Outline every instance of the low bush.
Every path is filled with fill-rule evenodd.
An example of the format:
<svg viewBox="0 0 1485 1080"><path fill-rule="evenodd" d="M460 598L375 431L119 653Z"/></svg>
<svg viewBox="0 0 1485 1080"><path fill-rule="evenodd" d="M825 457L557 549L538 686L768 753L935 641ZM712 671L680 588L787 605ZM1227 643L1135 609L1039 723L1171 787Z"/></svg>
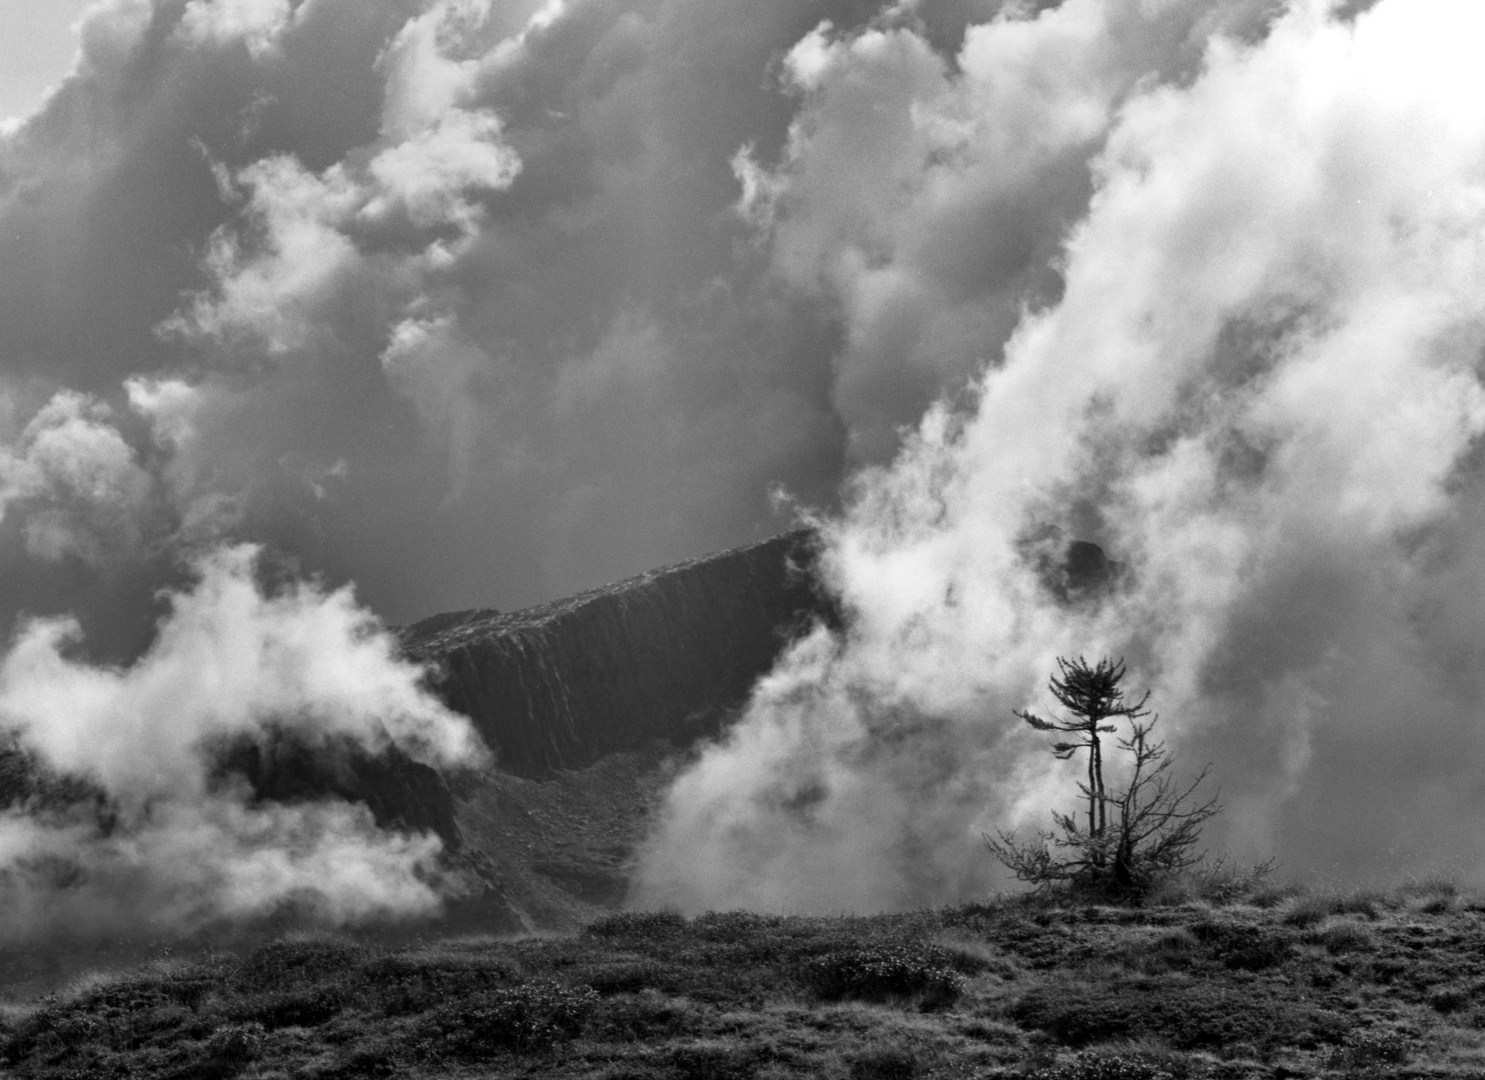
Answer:
<svg viewBox="0 0 1485 1080"><path fill-rule="evenodd" d="M878 945L830 952L806 961L802 979L820 997L827 1000L853 999L879 1002L896 998L921 997L925 1006L935 1007L950 1004L963 993L964 977L952 967L950 957L941 949L930 947L916 949L901 945Z"/></svg>
<svg viewBox="0 0 1485 1080"><path fill-rule="evenodd" d="M1322 1044L1338 1044L1353 1025L1346 1017L1311 1003L1280 1001L1246 991L1242 986L1165 985L1153 980L1134 993L1116 986L1091 986L1076 982L1034 988L1011 1005L1008 1015L1024 1028L1040 1031L1057 1044L1077 1049L1116 1039L1151 1038L1180 1051L1215 1050L1240 1041L1262 1048L1288 1045L1310 1050Z"/></svg>
<svg viewBox="0 0 1485 1080"><path fill-rule="evenodd" d="M646 993L607 998L596 1006L585 1028L587 1036L597 1041L620 1042L646 1042L699 1032L702 1018L696 1007L687 1001Z"/></svg>
<svg viewBox="0 0 1485 1080"><path fill-rule="evenodd" d="M760 934L780 927L784 922L783 916L759 914L745 911L735 911L719 912L709 911L693 919L691 926L696 935L703 940L715 942L734 943L750 940Z"/></svg>
<svg viewBox="0 0 1485 1080"><path fill-rule="evenodd" d="M1278 865L1271 859L1244 868L1224 858L1203 860L1182 872L1153 883L1143 901L1145 906L1156 907L1175 906L1197 902L1226 906L1245 901L1252 902L1253 897L1266 894L1270 891L1265 885Z"/></svg>
<svg viewBox="0 0 1485 1080"><path fill-rule="evenodd" d="M651 959L637 959L602 964L583 972L582 980L600 995L610 995L622 993L635 993L648 988L664 988L664 984L670 981L667 977L669 973L665 966Z"/></svg>
<svg viewBox="0 0 1485 1080"><path fill-rule="evenodd" d="M1120 1055L1080 1054L1069 1059L1030 1073L1028 1080L1172 1080L1172 1074L1154 1062L1138 1057Z"/></svg>
<svg viewBox="0 0 1485 1080"><path fill-rule="evenodd" d="M1335 1048L1328 1056L1327 1064L1332 1068L1349 1069L1365 1069L1383 1065L1405 1063L1411 1055L1412 1040L1402 1033L1394 1030L1362 1029L1350 1033L1341 1045Z"/></svg>
<svg viewBox="0 0 1485 1080"><path fill-rule="evenodd" d="M913 1080L918 1076L919 1070L917 1059L911 1052L899 1047L869 1049L852 1057L850 1061L850 1080Z"/></svg>
<svg viewBox="0 0 1485 1080"><path fill-rule="evenodd" d="M1308 936L1306 940L1322 946L1331 954L1341 954L1369 950L1373 944L1372 934L1365 927L1349 920L1345 920L1326 925L1317 932Z"/></svg>
<svg viewBox="0 0 1485 1080"><path fill-rule="evenodd" d="M1435 988L1427 994L1427 1003L1432 1009L1443 1014L1458 1013L1481 999L1481 987L1467 983L1457 983Z"/></svg>
<svg viewBox="0 0 1485 1080"><path fill-rule="evenodd" d="M482 993L495 987L517 981L519 977L517 966L508 960L477 965L441 966L404 957L388 956L377 958L363 965L359 974L371 987L370 995L381 1012L388 1016L406 1015L423 1011L449 1000Z"/></svg>
<svg viewBox="0 0 1485 1080"><path fill-rule="evenodd" d="M667 1057L675 1080L753 1080L767 1055L758 1048L709 1041L681 1045L673 1048Z"/></svg>
<svg viewBox="0 0 1485 1080"><path fill-rule="evenodd" d="M600 998L591 988L573 989L556 982L538 981L498 988L471 999L449 1003L432 1011L422 1019L420 1035L433 1056L451 1056L466 1059L479 1059L504 1050L526 1051L546 1049L557 1043L577 1036Z"/></svg>
<svg viewBox="0 0 1485 1080"><path fill-rule="evenodd" d="M263 1050L265 1033L263 1025L256 1023L242 1024L229 1024L217 1030L208 1040L205 1048L208 1059L227 1064L243 1064L256 1059Z"/></svg>
<svg viewBox="0 0 1485 1080"><path fill-rule="evenodd" d="M1248 971L1261 971L1281 964L1293 954L1293 947L1284 937L1246 925L1213 921L1194 922L1188 930L1196 939L1211 950L1213 957L1229 969Z"/></svg>
<svg viewBox="0 0 1485 1080"><path fill-rule="evenodd" d="M342 988L334 985L302 990L297 989L265 991L245 996L232 1004L229 1013L235 1020L260 1023L267 1031L290 1027L317 1027L336 1017L347 1006L346 996Z"/></svg>
<svg viewBox="0 0 1485 1080"><path fill-rule="evenodd" d="M249 988L277 986L292 982L313 981L332 976L342 977L347 969L355 967L370 957L370 950L361 944L330 938L292 938L269 943L255 950L245 958L237 972L237 982Z"/></svg>
<svg viewBox="0 0 1485 1080"><path fill-rule="evenodd" d="M1368 919L1376 919L1385 902L1383 898L1374 892L1359 891L1345 894L1334 894L1324 893L1298 897L1283 916L1283 922L1288 925L1303 928L1315 926L1330 915L1359 915Z"/></svg>

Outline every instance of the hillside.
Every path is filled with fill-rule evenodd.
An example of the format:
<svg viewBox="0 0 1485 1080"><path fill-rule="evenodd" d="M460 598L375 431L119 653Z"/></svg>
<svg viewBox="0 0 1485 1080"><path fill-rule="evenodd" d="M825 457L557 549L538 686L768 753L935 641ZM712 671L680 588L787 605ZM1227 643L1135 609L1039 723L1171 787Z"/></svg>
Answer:
<svg viewBox="0 0 1485 1080"><path fill-rule="evenodd" d="M673 1080L810 1077L830 1080L1025 1077L1047 1080L1239 1080L1247 1078L1480 1076L1485 1057L1485 905L1439 880L1380 894L1256 889L1223 903L1220 889L1138 909L1011 898L945 910L857 918L711 914L688 920L666 913L611 915L576 934L514 939L447 937L396 946L353 937L293 937L192 961L161 957L147 966L81 980L62 993L0 1010L0 1060L16 1077L516 1077Z"/></svg>
<svg viewBox="0 0 1485 1080"><path fill-rule="evenodd" d="M368 784L367 801L390 788L420 792L427 813L407 822L441 832L468 891L451 909L450 923L490 932L575 928L621 901L629 866L660 792L697 741L718 733L792 635L830 612L815 586L812 535L802 531L659 569L607 586L512 613L477 610L435 616L398 631L406 652L433 671L431 684L449 706L469 717L495 756L495 767L481 775L453 778L441 802L412 770L403 785Z"/></svg>
<svg viewBox="0 0 1485 1080"><path fill-rule="evenodd" d="M754 680L772 664L787 636L822 610L809 569L812 554L808 532L794 532L750 545L668 566L610 585L512 613L477 610L435 616L399 631L408 655L435 668L434 687L451 707L471 718L505 773L535 778L590 765L610 753L637 748L656 738L685 743L716 731L724 715L741 702Z"/></svg>

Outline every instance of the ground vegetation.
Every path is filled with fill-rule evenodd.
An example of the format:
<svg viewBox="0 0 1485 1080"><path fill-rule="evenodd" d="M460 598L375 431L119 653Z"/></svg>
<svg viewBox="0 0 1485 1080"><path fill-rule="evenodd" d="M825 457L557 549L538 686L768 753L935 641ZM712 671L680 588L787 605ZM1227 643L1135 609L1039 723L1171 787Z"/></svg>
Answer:
<svg viewBox="0 0 1485 1080"><path fill-rule="evenodd" d="M540 1077L546 1080L729 1080L733 1078L1000 1078L1004 1080L1214 1080L1464 1077L1485 1076L1485 903L1445 880L1419 881L1386 892L1279 886L1230 869L1183 877L1140 905L1096 903L1059 889L945 909L868 917L654 912L614 914L572 934L515 938L456 936L390 943L352 935L292 934L234 952L159 955L147 963L79 976L42 995L14 994L0 1010L0 1074L24 1078L143 1077L337 1078Z"/></svg>

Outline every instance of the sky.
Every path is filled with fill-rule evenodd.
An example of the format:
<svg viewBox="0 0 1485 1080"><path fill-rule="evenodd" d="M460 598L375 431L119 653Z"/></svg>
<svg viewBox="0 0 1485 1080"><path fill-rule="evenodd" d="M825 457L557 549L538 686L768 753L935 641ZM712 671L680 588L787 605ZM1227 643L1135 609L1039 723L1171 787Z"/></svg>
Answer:
<svg viewBox="0 0 1485 1080"><path fill-rule="evenodd" d="M1209 833L1215 850L1353 878L1448 868L1483 877L1481 630L1485 172L1481 71L1469 47L1485 26L1474 0L1061 0L503 0L100 0L82 16L76 66L41 108L0 134L0 615L14 630L0 670L0 720L32 754L91 776L139 814L130 852L30 821L12 844L77 849L103 882L159 872L182 911L237 911L272 902L310 871L282 852L360 851L347 865L401 867L397 894L358 906L355 874L327 905L339 912L426 905L426 847L398 848L329 804L312 820L268 822L211 776L206 745L287 725L320 742L411 746L429 762L477 764L479 750L400 665L379 627L468 606L518 607L814 520L826 538L824 567L848 617L801 640L759 687L743 720L676 781L644 861L638 896L683 907L868 908L947 902L1004 884L978 838L995 829L1035 830L1076 785L1013 712L1046 709L1045 681L1059 656L1123 656L1186 768L1209 762L1227 811ZM1060 556L1072 539L1094 540L1125 568L1115 589L1079 597L1056 583ZM122 724L169 756L180 815L154 813L162 789L104 735ZM278 852L245 886L224 890L236 857L205 877L174 872L205 836L211 850ZM218 708L199 665L258 687L242 712ZM360 685L380 688L395 724L370 726Z"/></svg>
<svg viewBox="0 0 1485 1080"><path fill-rule="evenodd" d="M0 38L0 119L23 117L36 109L46 91L64 77L77 50L77 39L72 28L89 0L5 0L0 6L0 23L6 30Z"/></svg>

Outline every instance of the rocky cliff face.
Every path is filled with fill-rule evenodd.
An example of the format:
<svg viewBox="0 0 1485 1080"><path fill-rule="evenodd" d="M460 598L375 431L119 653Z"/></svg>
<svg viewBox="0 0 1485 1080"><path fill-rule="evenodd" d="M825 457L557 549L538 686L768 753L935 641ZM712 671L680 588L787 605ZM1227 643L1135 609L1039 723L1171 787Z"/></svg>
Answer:
<svg viewBox="0 0 1485 1080"><path fill-rule="evenodd" d="M471 718L497 758L498 770L534 779L588 766L614 752L636 748L658 738L687 742L715 730L724 716L744 699L754 680L769 669L788 637L826 611L814 583L811 535L799 531L745 547L663 568L605 587L510 614L479 610L436 616L400 631L407 654L431 666L434 688L451 707Z"/></svg>

